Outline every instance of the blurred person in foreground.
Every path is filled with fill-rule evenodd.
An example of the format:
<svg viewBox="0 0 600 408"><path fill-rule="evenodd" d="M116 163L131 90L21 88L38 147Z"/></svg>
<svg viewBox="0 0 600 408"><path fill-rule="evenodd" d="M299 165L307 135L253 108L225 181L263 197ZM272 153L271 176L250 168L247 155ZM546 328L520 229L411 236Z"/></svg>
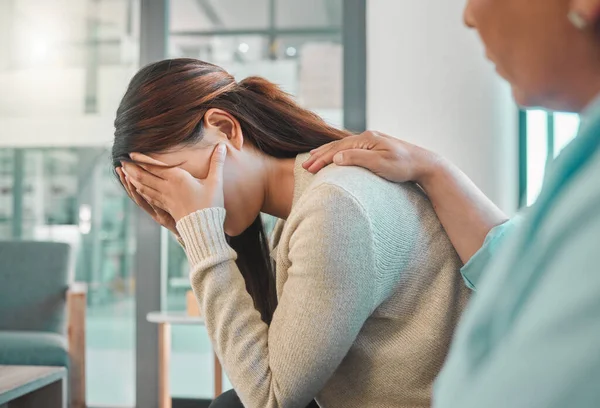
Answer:
<svg viewBox="0 0 600 408"><path fill-rule="evenodd" d="M600 407L600 22L600 0L469 0L464 15L466 25L478 32L499 74L511 83L515 100L522 106L540 106L553 110L575 112L581 114L582 124L577 137L552 164L540 196L534 206L508 222L505 216L456 166L434 153L388 136L372 132L350 137L315 150L303 167L315 173L332 162L342 166L360 166L394 182L416 181L429 197L456 250L466 264L462 271L465 282L476 292L459 324L448 359L434 387L434 406L442 408L531 408Z"/></svg>

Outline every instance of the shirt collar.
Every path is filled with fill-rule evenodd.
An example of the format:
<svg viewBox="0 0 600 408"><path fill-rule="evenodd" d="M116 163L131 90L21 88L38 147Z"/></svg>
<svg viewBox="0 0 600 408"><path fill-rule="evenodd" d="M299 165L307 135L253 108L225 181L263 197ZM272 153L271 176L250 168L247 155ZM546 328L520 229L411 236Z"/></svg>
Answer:
<svg viewBox="0 0 600 408"><path fill-rule="evenodd" d="M580 130L580 134L585 132L588 126L592 126L591 125L600 115L600 95L598 95L580 114L581 123Z"/></svg>

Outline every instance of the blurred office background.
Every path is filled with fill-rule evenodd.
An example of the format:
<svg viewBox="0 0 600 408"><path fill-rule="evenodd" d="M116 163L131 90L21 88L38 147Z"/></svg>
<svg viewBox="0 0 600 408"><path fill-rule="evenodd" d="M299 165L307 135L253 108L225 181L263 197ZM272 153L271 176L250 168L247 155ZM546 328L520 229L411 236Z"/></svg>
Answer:
<svg viewBox="0 0 600 408"><path fill-rule="evenodd" d="M168 57L193 57L224 66L239 79L258 74L275 82L334 125L358 131L371 127L442 152L462 167L489 196L512 215L520 205L530 205L538 195L547 162L573 138L579 124L577 116L536 111L519 112L505 83L497 78L474 35L461 27L462 2L439 2L433 14L430 2L402 2L387 0L0 0L0 239L67 241L74 247L73 271L77 280L88 283L87 346L88 404L92 407L135 407L152 400L155 382L144 380L157 373L155 328L144 320L150 310L185 310L185 293L189 288L185 256L176 242L133 207L113 175L109 158L115 112L130 77L145 63ZM171 378L172 396L183 400L212 397L211 346L204 330L194 326L173 327Z"/></svg>
<svg viewBox="0 0 600 408"><path fill-rule="evenodd" d="M87 397L89 406L136 406L136 370L136 339L136 325L149 323L136 321L135 249L153 243L136 227L137 213L113 176L109 158L115 112L129 79L144 62L169 57L192 57L222 65L239 79L256 74L274 81L336 126L343 126L343 0L173 0L169 1L111 0L0 0L0 219L0 239L53 240L73 243L75 279L88 283L87 346ZM211 398L213 389L210 345L204 329L196 326L174 326L172 336L171 391L175 398ZM160 232L160 261L139 276L160 281L160 292L143 294L162 310L184 310L188 268L183 251L167 233ZM142 35L162 39L143 43ZM151 349L148 360L155 358L155 349Z"/></svg>

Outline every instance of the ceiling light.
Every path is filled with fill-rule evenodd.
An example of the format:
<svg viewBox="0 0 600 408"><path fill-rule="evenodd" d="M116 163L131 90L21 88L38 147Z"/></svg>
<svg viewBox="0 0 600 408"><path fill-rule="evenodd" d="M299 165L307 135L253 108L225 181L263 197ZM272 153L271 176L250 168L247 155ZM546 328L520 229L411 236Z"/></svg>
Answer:
<svg viewBox="0 0 600 408"><path fill-rule="evenodd" d="M296 48L292 47L288 47L286 50L286 55L290 57L292 57L296 56L297 52Z"/></svg>
<svg viewBox="0 0 600 408"><path fill-rule="evenodd" d="M246 53L248 52L250 47L249 46L247 43L240 43L238 49L241 53Z"/></svg>

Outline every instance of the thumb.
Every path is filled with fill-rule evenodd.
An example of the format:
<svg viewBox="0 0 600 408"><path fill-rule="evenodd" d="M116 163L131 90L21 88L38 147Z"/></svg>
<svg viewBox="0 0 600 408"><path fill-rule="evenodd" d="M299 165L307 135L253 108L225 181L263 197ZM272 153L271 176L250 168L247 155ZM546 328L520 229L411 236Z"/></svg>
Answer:
<svg viewBox="0 0 600 408"><path fill-rule="evenodd" d="M347 150L338 153L334 156L333 160L335 164L343 166L357 166L365 168L372 171L376 171L379 166L381 159L378 152L376 151L361 149L353 149Z"/></svg>
<svg viewBox="0 0 600 408"><path fill-rule="evenodd" d="M227 151L227 146L222 143L217 146L212 155L211 160L209 171L207 178L217 182L221 184L223 177L223 172Z"/></svg>

